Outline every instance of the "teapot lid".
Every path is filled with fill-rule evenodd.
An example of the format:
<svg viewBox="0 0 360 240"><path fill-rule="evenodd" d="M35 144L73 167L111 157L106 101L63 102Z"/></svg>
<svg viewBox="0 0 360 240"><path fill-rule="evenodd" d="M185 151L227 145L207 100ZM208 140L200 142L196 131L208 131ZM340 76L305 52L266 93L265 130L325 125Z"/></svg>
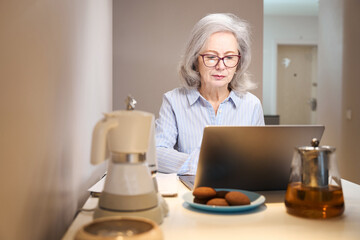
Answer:
<svg viewBox="0 0 360 240"><path fill-rule="evenodd" d="M329 152L331 153L335 151L335 148L330 146L319 146L320 141L316 138L313 138L311 141L311 146L303 146L296 149L301 153L310 152Z"/></svg>

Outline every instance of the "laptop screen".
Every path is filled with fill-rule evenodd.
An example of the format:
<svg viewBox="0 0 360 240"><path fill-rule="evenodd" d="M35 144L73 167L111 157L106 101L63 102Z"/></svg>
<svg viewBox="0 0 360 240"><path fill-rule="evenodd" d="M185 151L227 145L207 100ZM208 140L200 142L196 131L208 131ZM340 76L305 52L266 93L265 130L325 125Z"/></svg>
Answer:
<svg viewBox="0 0 360 240"><path fill-rule="evenodd" d="M309 146L313 138L320 140L325 128L321 125L271 125L267 126L209 126L205 127L202 142L194 186L207 186L217 188L230 188L254 191L277 190L285 190L289 179L291 163L295 148L302 146Z"/></svg>

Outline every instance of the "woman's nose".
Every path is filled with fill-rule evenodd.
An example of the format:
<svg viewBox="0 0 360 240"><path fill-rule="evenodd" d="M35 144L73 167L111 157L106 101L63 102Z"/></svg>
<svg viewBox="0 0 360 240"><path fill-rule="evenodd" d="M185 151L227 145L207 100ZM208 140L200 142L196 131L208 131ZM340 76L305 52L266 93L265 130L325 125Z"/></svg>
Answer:
<svg viewBox="0 0 360 240"><path fill-rule="evenodd" d="M225 69L226 67L224 64L223 60L219 59L219 61L217 65L214 67L217 69Z"/></svg>

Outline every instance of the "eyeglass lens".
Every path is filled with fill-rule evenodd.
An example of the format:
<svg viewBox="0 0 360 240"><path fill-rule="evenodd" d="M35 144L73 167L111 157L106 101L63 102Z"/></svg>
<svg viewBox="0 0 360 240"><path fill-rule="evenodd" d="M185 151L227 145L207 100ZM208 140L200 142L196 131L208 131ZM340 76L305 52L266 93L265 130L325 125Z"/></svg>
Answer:
<svg viewBox="0 0 360 240"><path fill-rule="evenodd" d="M222 60L225 66L228 67L234 67L238 64L240 56L236 55L231 55L225 56L222 58L221 58L216 55L215 55L205 54L207 55L202 55L204 62L205 65L209 67L213 67L217 65L218 64L220 60Z"/></svg>

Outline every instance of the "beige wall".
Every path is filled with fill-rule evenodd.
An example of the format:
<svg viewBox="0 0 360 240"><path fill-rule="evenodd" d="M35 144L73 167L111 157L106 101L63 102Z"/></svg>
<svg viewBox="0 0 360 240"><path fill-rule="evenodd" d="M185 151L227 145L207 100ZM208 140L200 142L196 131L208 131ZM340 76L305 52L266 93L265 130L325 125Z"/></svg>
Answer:
<svg viewBox="0 0 360 240"><path fill-rule="evenodd" d="M344 1L344 10L343 61L343 69L342 73L343 85L342 92L343 90L342 112L341 110L342 122L342 153L340 161L341 170L345 173L344 177L356 182L360 184L360 113L360 96L359 92L360 88L360 63L359 59L360 53L360 30L359 25L360 21L360 17L359 13L360 9L360 1L356 0ZM348 111L351 111L351 119L347 118L346 115Z"/></svg>
<svg viewBox="0 0 360 240"><path fill-rule="evenodd" d="M0 239L12 240L25 239L59 239L71 222L77 209L81 207L88 195L87 188L103 175L105 165L95 167L90 165L89 158L92 129L96 121L101 118L101 113L112 110L112 1L82 0L43 1L9 1L1 0L0 5L0 147Z"/></svg>
<svg viewBox="0 0 360 240"><path fill-rule="evenodd" d="M177 68L183 48L193 26L197 21L208 13L223 12L231 12L246 20L251 24L253 41L252 50L253 56L250 68L254 80L259 84L259 88L253 92L262 100L262 67L263 29L263 0L225 0L221 1L215 0L154 0L150 1L144 0L133 1L129 0L114 1L114 85L113 92L114 100L113 105L115 109L125 109L124 100L129 93L133 95L138 102L137 109L148 111L157 115L162 101L162 97L165 92L180 86Z"/></svg>
<svg viewBox="0 0 360 240"><path fill-rule="evenodd" d="M359 146L360 140L360 99L359 95L360 83L359 79L360 73L358 56L360 56L360 30L357 24L360 20L359 12L360 8L360 1L356 0L339 1L337 0L321 0L319 4L319 52L318 50L319 64L318 101L318 122L326 126L322 144L328 144L337 147L337 158L341 176L346 179L356 182L360 185L360 150ZM346 114L349 109L352 113L351 119L347 118Z"/></svg>

